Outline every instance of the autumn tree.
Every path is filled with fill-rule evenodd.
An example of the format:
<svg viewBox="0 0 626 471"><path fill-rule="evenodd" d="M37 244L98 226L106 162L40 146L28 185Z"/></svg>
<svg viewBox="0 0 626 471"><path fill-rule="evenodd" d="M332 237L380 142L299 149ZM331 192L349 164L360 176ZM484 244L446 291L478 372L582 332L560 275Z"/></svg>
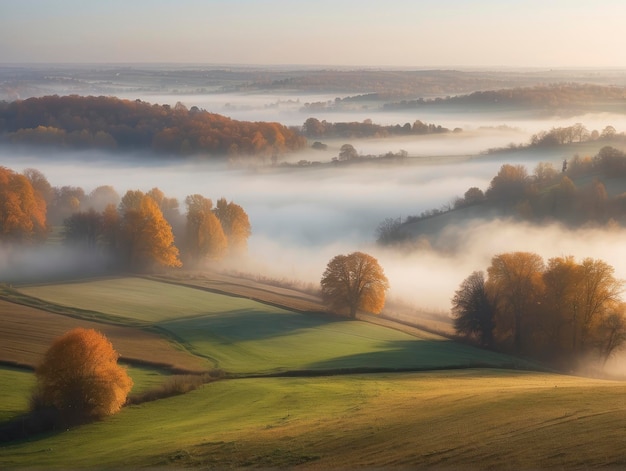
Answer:
<svg viewBox="0 0 626 471"><path fill-rule="evenodd" d="M36 389L33 400L35 407L51 407L59 411L65 421L71 423L82 422L91 419L97 419L118 412L125 402L133 383L125 369L117 364L119 355L104 335L92 329L76 328L56 339L45 354L43 360L36 370Z"/></svg>
<svg viewBox="0 0 626 471"><path fill-rule="evenodd" d="M503 164L497 174L492 180L485 196L490 200L502 203L521 200L526 196L529 186L529 179L526 168L522 165Z"/></svg>
<svg viewBox="0 0 626 471"><path fill-rule="evenodd" d="M347 255L337 255L329 262L321 280L321 294L325 302L330 308L339 312L347 312L351 318L355 318L358 310L363 310L377 314L382 311L385 301L385 294L390 286L382 268L374 257L361 252L354 252Z"/></svg>
<svg viewBox="0 0 626 471"><path fill-rule="evenodd" d="M341 146L339 154L339 160L347 160L347 161L355 159L358 157L358 153L354 147L350 144L345 144Z"/></svg>
<svg viewBox="0 0 626 471"><path fill-rule="evenodd" d="M228 247L228 241L225 234L219 219L212 210L212 201L198 194L194 194L187 197L185 201L187 206L186 242L185 244L188 262L194 264L196 264L208 259L216 260L222 258L225 254Z"/></svg>
<svg viewBox="0 0 626 471"><path fill-rule="evenodd" d="M234 255L239 255L244 254L247 250L247 241L251 234L251 227L248 216L244 209L239 205L232 202L227 202L225 198L219 198L213 211L219 220L227 239L229 252Z"/></svg>
<svg viewBox="0 0 626 471"><path fill-rule="evenodd" d="M89 207L96 211L101 212L109 205L117 206L120 202L120 197L116 190L112 186L106 185L102 185L90 192L87 199Z"/></svg>
<svg viewBox="0 0 626 471"><path fill-rule="evenodd" d="M174 238L170 224L165 219L158 205L153 198L138 191L129 191L124 196L120 204L121 218L121 232L122 242L125 247L125 262L132 270L147 271L161 267L181 267L178 248L174 244Z"/></svg>
<svg viewBox="0 0 626 471"><path fill-rule="evenodd" d="M452 313L454 317L454 326L456 332L467 336L476 336L481 345L489 347L493 345L494 315L494 307L493 303L490 299L485 288L485 280L483 271L475 271L461 283L452 300Z"/></svg>
<svg viewBox="0 0 626 471"><path fill-rule="evenodd" d="M614 309L624 288L624 281L614 278L614 268L601 260L586 258L581 262L582 280L579 288L579 300L576 309L575 327L573 344L576 349L586 350L591 347L597 342L596 333L603 321Z"/></svg>
<svg viewBox="0 0 626 471"><path fill-rule="evenodd" d="M486 289L490 297L494 300L496 311L496 332L503 337L512 336L515 351L522 352L530 340L527 336L531 322L530 317L537 312L537 305L540 301L544 290L542 276L544 266L542 258L538 254L527 252L512 252L494 256L487 271L488 275Z"/></svg>
<svg viewBox="0 0 626 471"><path fill-rule="evenodd" d="M42 172L36 169L32 168L28 168L23 171L23 175L26 176L35 190L45 202L47 206L52 203L54 196L54 190L45 176Z"/></svg>
<svg viewBox="0 0 626 471"><path fill-rule="evenodd" d="M91 208L89 211L75 213L69 217L64 222L63 236L66 244L74 246L83 246L92 249L96 248L99 237L102 231L102 215Z"/></svg>
<svg viewBox="0 0 626 471"><path fill-rule="evenodd" d="M26 176L18 174L4 167L0 167L0 240L4 241L21 243L45 239L48 233L48 228L46 216L46 203L42 195L34 189L32 183Z"/></svg>

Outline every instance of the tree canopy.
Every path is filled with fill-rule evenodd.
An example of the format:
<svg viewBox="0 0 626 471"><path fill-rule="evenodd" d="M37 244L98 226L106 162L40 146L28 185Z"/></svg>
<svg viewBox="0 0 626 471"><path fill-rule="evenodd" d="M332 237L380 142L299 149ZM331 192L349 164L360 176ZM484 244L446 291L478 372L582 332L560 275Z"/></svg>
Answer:
<svg viewBox="0 0 626 471"><path fill-rule="evenodd" d="M614 277L614 269L604 261L587 258L578 263L570 256L552 258L545 264L539 255L528 252L512 252L495 255L487 271L487 280L481 272L474 272L462 283L452 299L452 311L455 316L455 330L460 334L477 338L482 344L529 355L563 364L571 365L580 359L594 357L604 361L626 342L626 307L620 298L625 282Z"/></svg>
<svg viewBox="0 0 626 471"><path fill-rule="evenodd" d="M280 123L237 121L221 115L194 108L190 110L183 106L169 106L102 96L54 96L35 97L8 103L0 102L0 132L5 143L55 146L63 148L94 148L110 150L152 150L159 153L186 155L198 154L216 157L246 155L264 158L303 148L307 139Z"/></svg>
<svg viewBox="0 0 626 471"><path fill-rule="evenodd" d="M59 411L65 421L71 423L100 418L118 412L124 404L133 384L125 369L117 364L119 355L104 335L92 329L75 328L55 340L45 354L43 360L36 370L36 390L33 402L36 407L51 407Z"/></svg>
<svg viewBox="0 0 626 471"><path fill-rule="evenodd" d="M47 225L46 212L47 206L42 192L36 190L30 180L25 176L4 167L0 167L0 240L21 243L30 242L45 239L49 230Z"/></svg>
<svg viewBox="0 0 626 471"><path fill-rule="evenodd" d="M374 257L361 252L354 252L347 255L337 255L329 262L321 280L321 287L322 297L329 307L341 313L347 313L351 318L355 318L358 310L362 310L376 314L380 313L384 307L385 297L389 284L382 268Z"/></svg>

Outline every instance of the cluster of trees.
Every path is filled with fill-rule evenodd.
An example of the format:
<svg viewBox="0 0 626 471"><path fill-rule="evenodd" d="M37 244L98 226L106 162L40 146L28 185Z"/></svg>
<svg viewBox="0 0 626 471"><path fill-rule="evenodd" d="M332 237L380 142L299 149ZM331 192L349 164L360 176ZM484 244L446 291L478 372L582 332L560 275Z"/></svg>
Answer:
<svg viewBox="0 0 626 471"><path fill-rule="evenodd" d="M543 147L549 147L559 145L592 141L600 139L610 139L616 136L616 129L612 126L606 126L600 133L596 130L590 131L581 123L577 123L571 126L561 127L554 127L548 131L544 131L533 135L530 140L530 146Z"/></svg>
<svg viewBox="0 0 626 471"><path fill-rule="evenodd" d="M330 123L325 120L321 121L315 118L308 118L302 126L302 134L308 138L318 139L323 138L352 138L383 137L409 135L420 135L451 132L450 129L438 125L430 124L426 124L417 119L413 124L408 123L385 126L372 123L371 119L367 119L362 122L346 122ZM461 128L456 128L453 132L461 132Z"/></svg>
<svg viewBox="0 0 626 471"><path fill-rule="evenodd" d="M178 209L178 201L173 198L167 198L157 187L146 193L136 190L129 190L122 198L118 206L109 205L101 212L92 209L77 212L65 220L63 233L65 241L75 247L80 246L102 252L111 257L117 267L143 272L165 267L196 266L206 262L220 260L227 256L240 256L247 250L247 240L251 233L249 219L242 207L223 198L219 199L214 208L212 200L198 194L188 195L184 201L188 211L182 216Z"/></svg>
<svg viewBox="0 0 626 471"><path fill-rule="evenodd" d="M604 362L626 341L626 305L620 298L624 283L614 277L614 269L604 261L588 258L579 263L570 256L551 258L546 264L538 254L527 252L502 253L493 257L486 276L482 271L475 271L461 283L452 300L455 329L459 334L473 338L486 347L500 349L551 361L562 366L575 364L579 360L594 357Z"/></svg>
<svg viewBox="0 0 626 471"><path fill-rule="evenodd" d="M286 152L302 148L307 142L299 133L278 123L238 121L194 107L188 109L179 102L175 106L151 104L138 100L133 101L109 97L58 96L54 95L11 102L0 102L0 140L5 143L50 145L72 148L87 148L133 150L151 150L161 153L185 155L238 156L242 155L274 158Z"/></svg>
<svg viewBox="0 0 626 471"><path fill-rule="evenodd" d="M138 271L144 271L162 267L194 266L209 260L218 260L228 256L239 256L246 252L251 229L247 212L240 206L221 197L213 208L212 199L196 194L188 196L185 201L187 212L181 215L178 199L168 197L156 187L146 193L138 190L130 190L122 197L110 186L98 187L88 195L79 187L53 188L42 173L30 168L22 175L0 166L0 242L18 244L43 242L50 232L51 224L62 224L63 241L74 247L82 247L111 257L116 267Z"/></svg>
<svg viewBox="0 0 626 471"><path fill-rule="evenodd" d="M540 162L531 175L524 165L503 164L485 192L477 187L470 187L462 197L457 197L452 203L440 208L423 211L420 215L407 217L403 222L398 219L389 219L382 222L377 229L378 242L384 246L404 241L407 235L403 230L403 224L412 223L452 211L478 205L486 211L494 210L499 215L520 218L527 221L541 223L551 221L557 221L571 227L577 227L587 224L613 224L626 225L626 193L610 196L601 179L626 177L626 153L611 146L605 146L592 158L575 156L557 169L550 163ZM575 182L582 182L579 187Z"/></svg>
<svg viewBox="0 0 626 471"><path fill-rule="evenodd" d="M440 105L459 106L528 109L577 109L592 106L609 109L616 106L623 106L626 98L626 91L624 87L568 83L561 83L549 85L539 85L531 87L520 87L496 90L478 91L464 95L441 97L429 99L404 100L400 102L385 105L384 108L391 109L408 109L426 106Z"/></svg>

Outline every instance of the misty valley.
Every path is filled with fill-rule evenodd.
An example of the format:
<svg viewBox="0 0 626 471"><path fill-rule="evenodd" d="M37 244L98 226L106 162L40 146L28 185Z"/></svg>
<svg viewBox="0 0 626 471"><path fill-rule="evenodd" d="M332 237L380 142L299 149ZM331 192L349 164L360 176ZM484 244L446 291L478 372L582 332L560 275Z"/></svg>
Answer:
<svg viewBox="0 0 626 471"><path fill-rule="evenodd" d="M0 467L180 467L239 468L466 467L477 469L624 466L622 447L626 364L626 73L613 69L396 70L298 67L0 65L0 394ZM96 366L69 359L99 357ZM85 371L98 371L94 382Z"/></svg>

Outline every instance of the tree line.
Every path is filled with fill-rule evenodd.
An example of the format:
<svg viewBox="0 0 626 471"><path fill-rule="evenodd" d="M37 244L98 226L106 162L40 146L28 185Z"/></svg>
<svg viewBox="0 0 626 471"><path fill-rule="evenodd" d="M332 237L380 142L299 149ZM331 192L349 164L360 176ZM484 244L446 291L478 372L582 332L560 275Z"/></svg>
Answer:
<svg viewBox="0 0 626 471"><path fill-rule="evenodd" d="M382 137L431 134L448 133L453 131L440 125L431 124L427 124L417 119L413 124L409 123L383 126L385 125L374 124L371 119L367 119L362 122L341 122L331 123L324 120L321 121L316 118L311 117L306 120L302 127L302 133L305 137L314 139L329 138L357 138ZM453 132L461 132L461 128L455 128Z"/></svg>
<svg viewBox="0 0 626 471"><path fill-rule="evenodd" d="M59 96L55 95L10 102L0 102L0 142L16 144L41 145L78 149L91 148L110 150L151 150L158 153L182 155L205 155L213 157L232 156L255 156L261 158L275 158L284 153L302 148L307 142L298 132L278 123L239 121L195 107L188 109L179 102L174 107L103 96Z"/></svg>
<svg viewBox="0 0 626 471"><path fill-rule="evenodd" d="M410 224L446 213L470 207L479 207L487 211L493 210L498 215L512 217L535 223L555 221L570 227L579 227L586 224L608 225L613 224L626 225L626 192L610 196L603 181L610 178L626 178L626 152L605 145L594 157L581 157L577 155L563 162L559 170L552 163L539 162L531 175L524 165L503 164L485 191L477 187L471 187L460 197L456 197L449 205L424 211L418 215L408 216L404 220L389 218L380 223L376 230L378 244L389 245L404 241L408 237L403 229L405 224Z"/></svg>
<svg viewBox="0 0 626 471"><path fill-rule="evenodd" d="M427 99L403 100L399 102L385 104L382 109L410 109L427 106L465 106L488 108L535 109L543 110L593 108L609 110L623 108L626 98L626 91L625 87L587 84L565 83L538 85L530 87L519 87L495 90L476 91L468 94Z"/></svg>
<svg viewBox="0 0 626 471"><path fill-rule="evenodd" d="M157 187L145 193L139 190L129 190L121 198L111 186L100 186L87 195L80 187L53 188L42 173L35 169L29 169L21 174L0 166L0 242L8 244L32 244L44 242L51 231L52 225L61 225L63 243L105 255L114 268L143 272L166 267L195 266L205 262L219 260L227 256L239 256L246 252L251 229L247 213L242 207L223 198L218 199L214 207L210 198L197 194L187 196L185 200L186 212L181 215L178 199L168 197Z"/></svg>
<svg viewBox="0 0 626 471"><path fill-rule="evenodd" d="M590 258L578 262L571 256L554 257L545 262L538 254L527 252L511 252L494 256L486 273L476 270L463 281L452 299L452 312L457 333L475 340L485 347L531 356L561 366L575 366L578 361L593 358L603 363L626 342L626 305L620 298L625 283L615 278L613 268L604 261Z"/></svg>

